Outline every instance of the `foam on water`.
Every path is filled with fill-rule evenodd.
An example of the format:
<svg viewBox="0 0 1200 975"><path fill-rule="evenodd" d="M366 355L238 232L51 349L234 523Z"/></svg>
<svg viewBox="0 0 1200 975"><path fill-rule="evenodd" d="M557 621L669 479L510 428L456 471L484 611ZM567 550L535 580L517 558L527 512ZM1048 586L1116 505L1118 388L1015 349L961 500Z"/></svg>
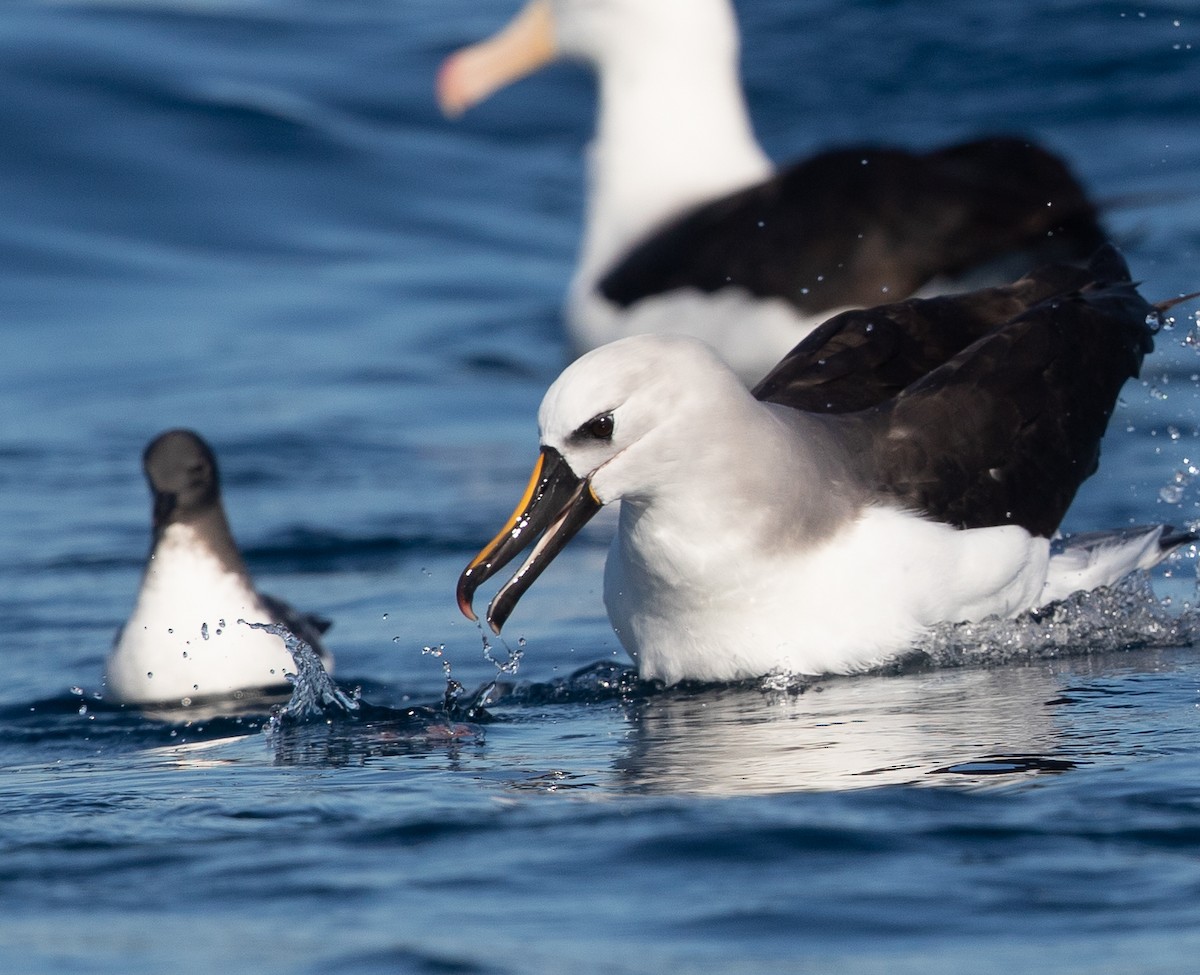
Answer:
<svg viewBox="0 0 1200 975"><path fill-rule="evenodd" d="M991 665L1147 648L1192 646L1200 635L1200 613L1189 607L1175 614L1155 595L1146 572L1134 572L1112 586L1075 594L1068 598L1008 620L990 619L974 623L942 624L918 642L906 664L924 662L936 667Z"/></svg>

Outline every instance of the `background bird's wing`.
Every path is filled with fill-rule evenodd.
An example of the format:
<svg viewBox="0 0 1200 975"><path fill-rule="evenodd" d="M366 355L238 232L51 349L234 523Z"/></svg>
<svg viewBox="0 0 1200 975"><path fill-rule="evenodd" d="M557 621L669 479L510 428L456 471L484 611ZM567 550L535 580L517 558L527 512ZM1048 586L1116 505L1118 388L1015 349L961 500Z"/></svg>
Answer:
<svg viewBox="0 0 1200 975"><path fill-rule="evenodd" d="M607 299L624 308L646 297L686 287L712 293L733 285L761 298L780 297L808 315L836 307L872 305L888 295L907 296L936 277L954 277L1014 255L1019 266L1006 268L1001 278L1015 277L1029 267L1052 261L1083 261L1106 240L1093 205L1065 164L1054 155L1020 138L994 136L922 154L887 148L851 148L822 153L785 169L764 182L694 208L660 228L630 250L601 280L598 288Z"/></svg>

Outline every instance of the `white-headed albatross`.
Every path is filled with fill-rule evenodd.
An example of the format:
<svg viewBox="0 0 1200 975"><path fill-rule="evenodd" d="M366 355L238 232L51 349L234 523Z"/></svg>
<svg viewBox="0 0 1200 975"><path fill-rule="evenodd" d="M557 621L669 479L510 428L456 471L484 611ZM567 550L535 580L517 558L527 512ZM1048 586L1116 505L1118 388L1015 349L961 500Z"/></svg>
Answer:
<svg viewBox="0 0 1200 975"><path fill-rule="evenodd" d="M954 279L999 284L1048 261L1085 261L1106 239L1092 204L1062 160L1021 138L991 137L921 153L875 146L832 150L776 171L754 138L739 78L737 24L728 0L533 0L496 36L449 56L438 75L438 98L446 114L455 115L559 55L585 60L597 70L600 91L597 130L589 155L589 195L584 238L565 313L576 354L626 335L646 332L691 334L707 341L749 383L755 382L812 328L839 310L901 299L927 286L949 291Z"/></svg>
<svg viewBox="0 0 1200 975"><path fill-rule="evenodd" d="M225 698L242 691L281 691L289 688L284 675L297 669L281 637L238 623L239 618L249 622L282 624L316 650L329 670L333 660L320 641L330 622L316 615L301 613L279 599L257 592L231 533L222 504L216 457L209 445L192 430L169 430L152 440L143 454L143 466L152 496L152 545L132 614L118 634L106 664L105 697L115 703L174 705Z"/></svg>
<svg viewBox="0 0 1200 975"><path fill-rule="evenodd" d="M537 575L600 506L621 500L617 532L605 566L604 597L611 623L644 678L729 681L778 672L809 674L852 672L885 664L934 623L1009 617L1154 564L1177 545L1195 538L1160 526L1092 535L1079 545L1051 546L1051 539L1079 486L1097 467L1101 439L1124 380L1138 374L1158 312L1138 294L1119 255L1109 247L1095 257L1091 269L1048 267L1010 286L850 312L834 318L797 347L752 394L706 345L689 337L644 335L622 339L578 358L550 388L540 408L541 455L525 495L505 527L466 568L457 587L460 607L470 618L476 588L532 543L533 551L488 607L487 620L497 632Z"/></svg>

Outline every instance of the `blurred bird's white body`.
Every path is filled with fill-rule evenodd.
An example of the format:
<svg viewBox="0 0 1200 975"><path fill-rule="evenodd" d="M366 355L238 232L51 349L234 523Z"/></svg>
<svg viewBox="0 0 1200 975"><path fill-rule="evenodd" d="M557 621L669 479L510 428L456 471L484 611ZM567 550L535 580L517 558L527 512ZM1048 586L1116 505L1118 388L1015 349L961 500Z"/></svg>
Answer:
<svg viewBox="0 0 1200 975"><path fill-rule="evenodd" d="M229 571L198 537L191 525L171 524L164 531L148 563L134 609L108 661L106 671L107 696L114 701L130 703L158 703L225 695L244 689L285 684L285 672L294 671L294 663L281 638L236 622L272 622L271 616L243 574Z"/></svg>

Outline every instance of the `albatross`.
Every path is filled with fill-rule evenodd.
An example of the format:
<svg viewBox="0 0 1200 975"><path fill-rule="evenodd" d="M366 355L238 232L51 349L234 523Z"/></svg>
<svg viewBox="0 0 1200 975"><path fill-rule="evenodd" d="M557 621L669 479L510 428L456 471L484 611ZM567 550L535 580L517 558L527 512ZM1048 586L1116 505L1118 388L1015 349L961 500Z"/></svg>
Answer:
<svg viewBox="0 0 1200 975"><path fill-rule="evenodd" d="M332 668L332 657L320 640L331 624L320 616L300 612L281 600L257 591L233 538L222 503L216 457L210 446L192 430L174 429L155 437L144 450L143 467L152 495L152 544L132 613L119 632L106 663L106 698L116 703L176 705L226 697L242 691L287 690L286 672L295 672L295 664L281 637L239 623L279 623L317 650L327 671Z"/></svg>
<svg viewBox="0 0 1200 975"><path fill-rule="evenodd" d="M1055 532L1079 486L1097 468L1101 439L1123 383L1138 373L1161 311L1140 297L1118 252L1106 247L1087 269L1048 267L1009 286L848 312L833 318L804 341L751 393L708 345L687 336L641 335L619 340L576 359L549 388L540 409L541 454L523 498L502 530L468 565L458 581L458 605L470 619L476 588L529 546L532 552L490 603L486 619L497 634L523 594L567 542L604 504L622 502L604 574L604 600L612 626L645 679L732 681L778 672L797 674L849 673L885 665L936 623L1011 617L1151 566L1194 536L1159 525L1059 539Z"/></svg>
<svg viewBox="0 0 1200 975"><path fill-rule="evenodd" d="M1093 205L1068 167L1056 156L1021 137L986 137L921 153L877 145L835 149L776 170L755 139L739 79L737 24L728 0L532 0L504 30L445 59L436 89L443 112L452 117L558 56L583 60L595 68L599 83L599 119L589 155L589 189L584 238L566 304L566 322L576 354L621 337L644 332L689 334L704 339L752 385L811 329L838 310L1006 280L1051 261L1083 262L1107 240Z"/></svg>

